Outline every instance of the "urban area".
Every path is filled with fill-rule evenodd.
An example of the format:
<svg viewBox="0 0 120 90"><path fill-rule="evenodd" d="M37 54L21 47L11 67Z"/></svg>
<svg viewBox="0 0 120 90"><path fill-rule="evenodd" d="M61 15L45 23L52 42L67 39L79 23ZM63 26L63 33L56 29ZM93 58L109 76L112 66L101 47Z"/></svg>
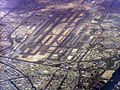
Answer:
<svg viewBox="0 0 120 90"><path fill-rule="evenodd" d="M120 90L120 69L119 71L120 63L120 0L0 0L0 90ZM104 89L108 87L110 89Z"/></svg>

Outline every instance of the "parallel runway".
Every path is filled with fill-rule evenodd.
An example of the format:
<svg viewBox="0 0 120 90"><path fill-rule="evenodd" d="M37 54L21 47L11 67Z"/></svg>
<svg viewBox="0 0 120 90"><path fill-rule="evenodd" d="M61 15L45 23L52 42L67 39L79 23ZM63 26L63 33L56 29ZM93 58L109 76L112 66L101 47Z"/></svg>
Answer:
<svg viewBox="0 0 120 90"><path fill-rule="evenodd" d="M82 22L85 18L89 16L90 15L86 12L88 11L78 11L70 9L65 12L55 12L53 16L53 17L48 18L48 20L44 20L46 21L38 27L40 28L38 29L29 36L17 49L19 51L20 49L22 54L34 55L40 51L44 54L46 52L50 52L47 50L51 47L56 47L56 49L58 45L68 36L69 36L69 34L75 30L76 30L77 26L79 26L79 23L83 23ZM60 33L54 34L54 28L58 25L63 23L67 23L63 29L64 30L59 31L59 32ZM71 27L73 23L75 27L72 29L70 29L70 25ZM82 13L86 14L81 17L80 14ZM52 45L55 43L57 43L57 46ZM29 45L32 44L31 48L30 49ZM61 36L63 39L60 41ZM75 21L77 22L74 22ZM64 34L66 35L63 35Z"/></svg>

